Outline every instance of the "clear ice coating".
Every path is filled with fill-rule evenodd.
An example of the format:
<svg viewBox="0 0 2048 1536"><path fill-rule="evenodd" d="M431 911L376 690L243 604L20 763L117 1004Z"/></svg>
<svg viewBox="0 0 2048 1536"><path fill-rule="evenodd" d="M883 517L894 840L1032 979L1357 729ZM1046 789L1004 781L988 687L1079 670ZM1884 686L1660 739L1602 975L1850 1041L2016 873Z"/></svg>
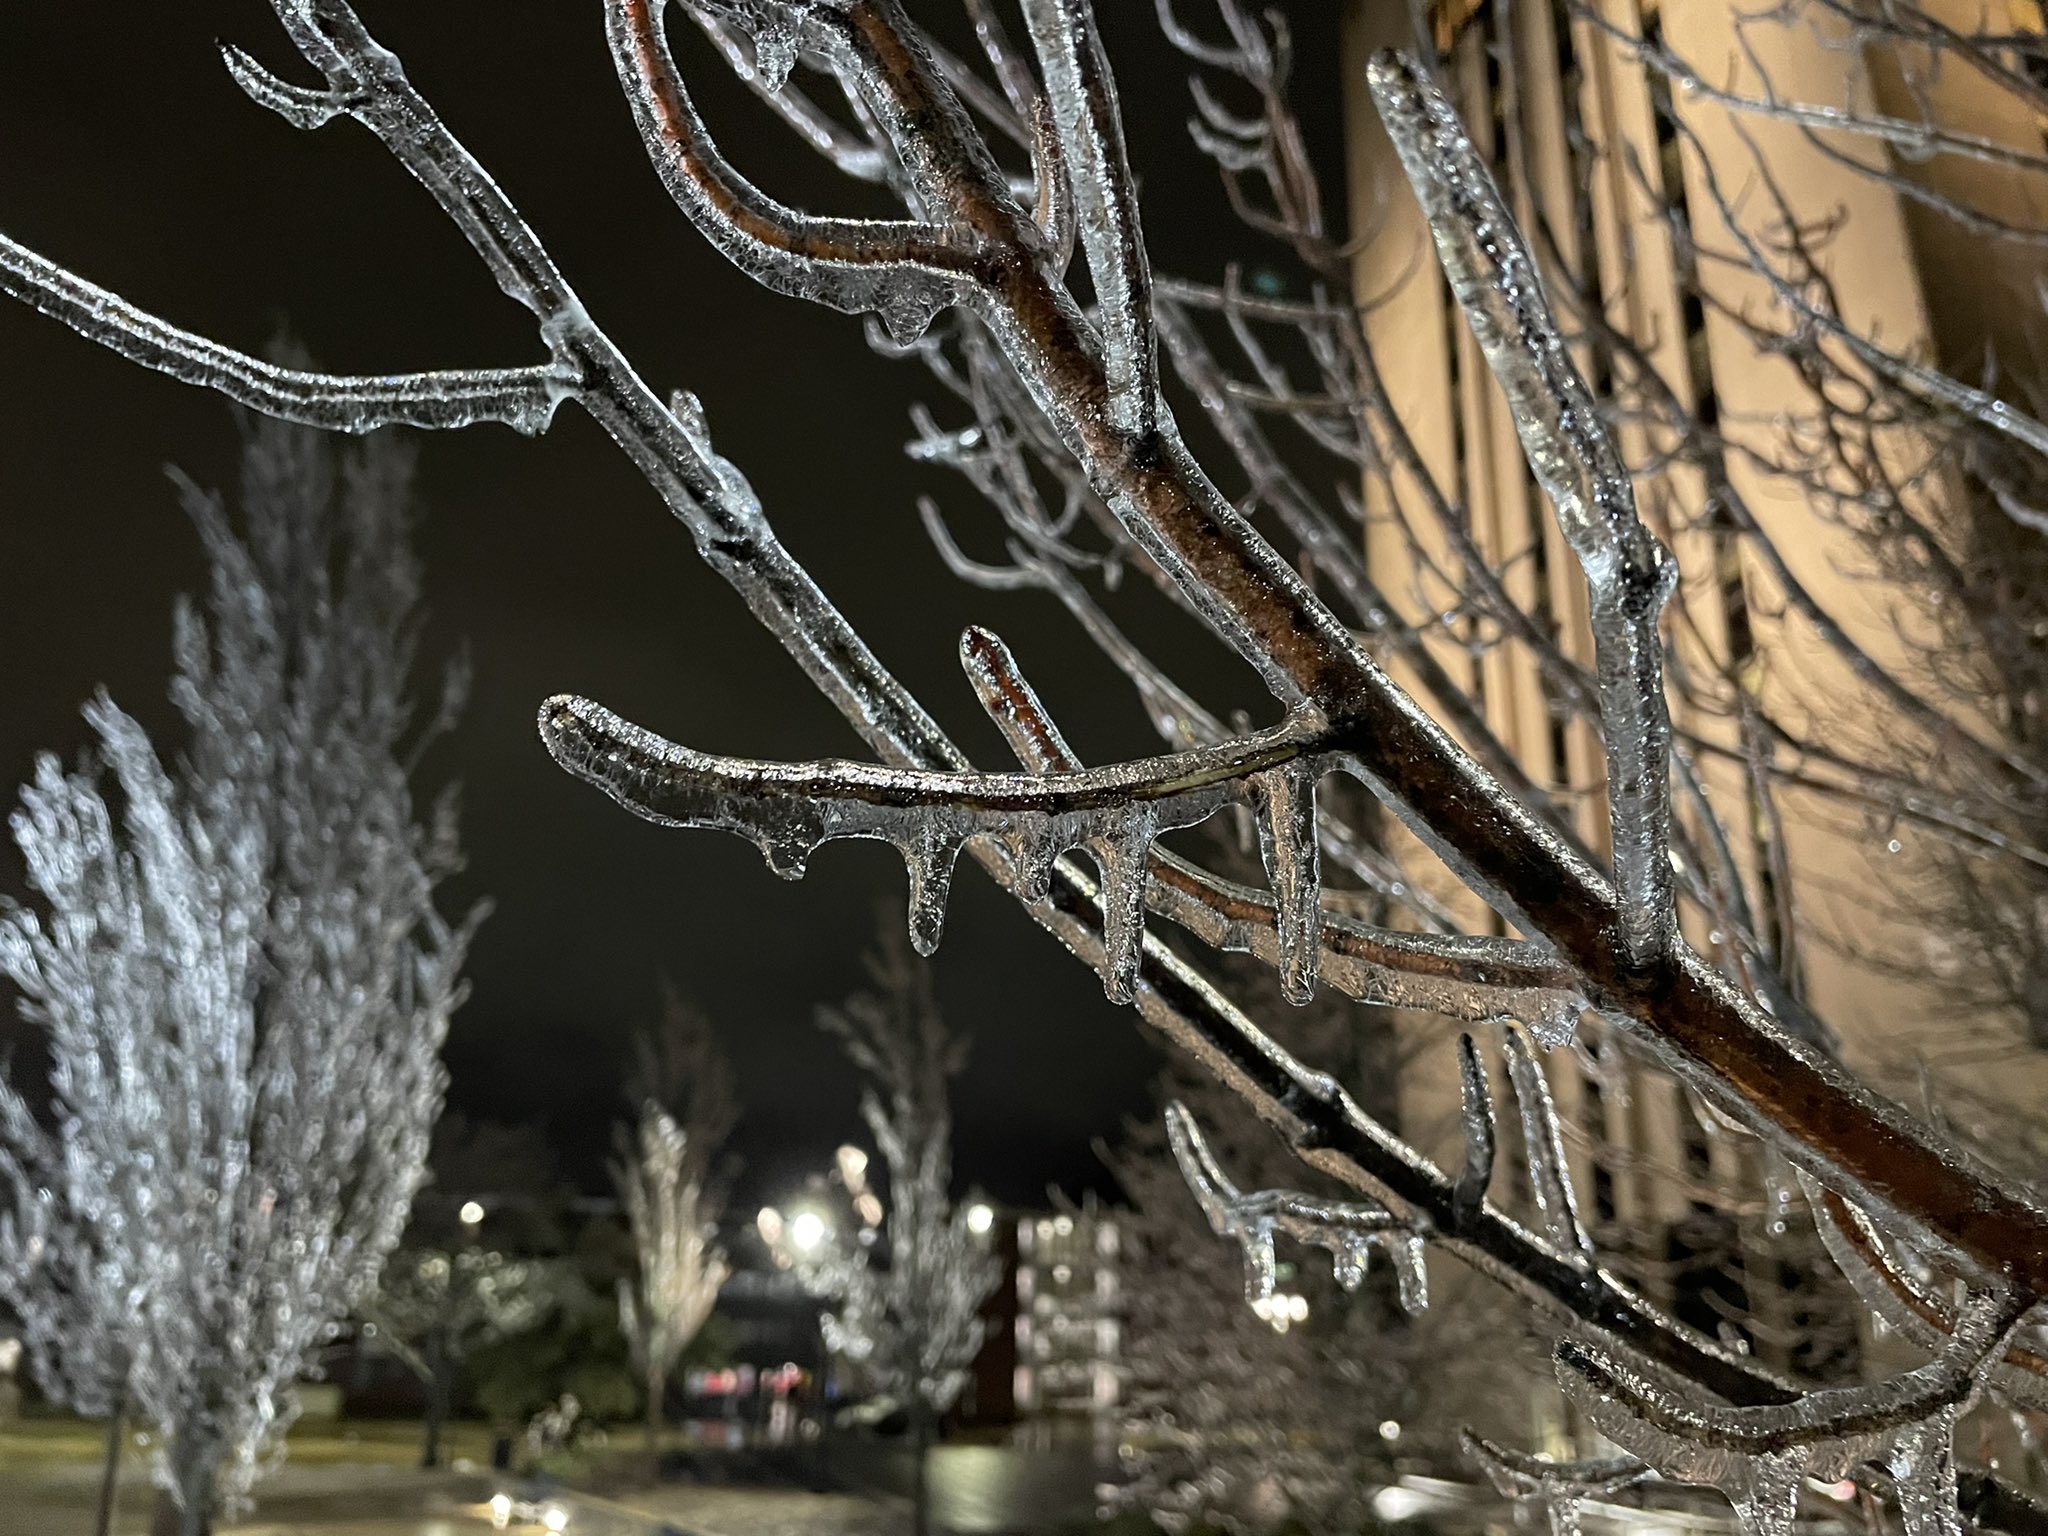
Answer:
<svg viewBox="0 0 2048 1536"><path fill-rule="evenodd" d="M1114 83L1094 22L1091 0L1023 0L1023 16L1044 77L1047 110L1096 294L1112 427L1139 437L1151 436L1158 419L1157 345L1154 328L1149 261L1139 229L1136 191L1128 160Z"/></svg>
<svg viewBox="0 0 2048 1536"><path fill-rule="evenodd" d="M1531 470L1551 501L1565 538L1586 575L1599 674L1602 736L1607 756L1613 854L1625 941L1639 961L1669 945L1673 913L1670 853L1670 725L1663 684L1658 617L1676 581L1677 565L1637 516L1630 477L1550 310L1538 270L1490 172L1443 92L1422 68L1402 55L1382 51L1368 68L1375 101L1427 220L1446 276L1493 374L1505 393Z"/></svg>
<svg viewBox="0 0 2048 1536"><path fill-rule="evenodd" d="M607 30L615 65L654 167L672 197L709 241L735 265L769 289L854 314L874 313L897 345L908 345L922 335L938 313L968 301L976 289L976 240L964 227L911 221L817 218L786 207L747 182L718 152L688 93L661 29L662 5L607 5ZM757 65L768 90L778 87L800 55L807 19L825 7L772 4L751 8Z"/></svg>
<svg viewBox="0 0 2048 1536"><path fill-rule="evenodd" d="M250 356L174 326L0 235L0 289L133 361L191 385L210 389L268 416L330 430L360 433L395 424L448 430L483 422L501 422L528 436L545 431L559 402L576 390L576 373L560 364L367 376L335 375L281 365Z"/></svg>
<svg viewBox="0 0 2048 1536"><path fill-rule="evenodd" d="M1263 795L1284 823L1271 863L1276 879L1287 882L1279 905L1293 926L1292 964L1313 976L1318 881L1311 814L1315 738L1296 721L1244 740L1102 768L1040 773L934 772L838 760L785 764L716 757L670 743L585 700L562 696L543 706L540 732L558 761L649 821L733 831L756 843L772 869L788 878L800 878L815 847L834 838L857 837L888 841L903 855L911 880L910 932L920 954L930 954L939 942L952 866L969 838L990 838L1011 858L1025 893L1044 892L1053 861L1070 848L1086 849L1102 871L1106 990L1120 1001L1133 996L1142 941L1150 849L1160 832L1198 824L1249 795ZM1247 785L1278 784L1277 796Z"/></svg>
<svg viewBox="0 0 2048 1536"><path fill-rule="evenodd" d="M1471 1035L1460 1034L1457 1045L1460 1071L1461 1122L1465 1141L1465 1160L1453 1190L1453 1209L1461 1220L1470 1220L1483 1206L1493 1173L1497 1148L1497 1133L1487 1073Z"/></svg>
<svg viewBox="0 0 2048 1536"><path fill-rule="evenodd" d="M409 457L381 437L340 458L312 431L259 421L245 449L241 518L187 482L184 497L212 568L208 596L177 609L171 697L187 731L168 767L139 725L102 694L86 708L96 750L75 772L43 756L11 822L38 901L0 913L0 962L49 1046L54 1130L0 1080L0 1245L0 1298L20 1319L37 1376L53 1397L93 1414L118 1401L157 1433L156 1479L182 1506L186 1530L237 1507L278 1456L314 1353L369 1292L404 1226L444 1087L438 1051L455 1003L470 925L452 926L434 910L433 886L458 860L449 805L419 823L406 777L421 740L408 698L419 575L409 544ZM452 686L429 737L457 704Z"/></svg>
<svg viewBox="0 0 2048 1536"><path fill-rule="evenodd" d="M1191 1112L1174 1102L1165 1111L1169 1143L1183 1176L1216 1234L1238 1241L1244 1255L1246 1300L1255 1305L1271 1299L1276 1281L1275 1235L1283 1233L1299 1242L1323 1247L1331 1254L1334 1277L1342 1288L1353 1291L1365 1279L1371 1254L1379 1250L1391 1263L1401 1304L1411 1314L1428 1309L1428 1289L1424 1234L1412 1224L1378 1203L1331 1201L1284 1189L1242 1193L1219 1166Z"/></svg>
<svg viewBox="0 0 2048 1536"><path fill-rule="evenodd" d="M1315 775L1312 768L1295 761L1256 775L1250 780L1256 808L1260 850L1275 897L1276 928L1283 991L1291 1003L1307 1003L1313 996L1321 942L1320 871L1317 832Z"/></svg>
<svg viewBox="0 0 2048 1536"><path fill-rule="evenodd" d="M1589 1265L1594 1261L1594 1246L1580 1219L1564 1153L1561 1132L1548 1082L1519 1027L1508 1023L1502 1027L1502 1049L1521 1116L1524 1147L1535 1203L1550 1238L1560 1249Z"/></svg>
<svg viewBox="0 0 2048 1536"><path fill-rule="evenodd" d="M1939 1351L1956 1324L1953 1299L1935 1285L1924 1264L1904 1262L1894 1251L1896 1245L1866 1213L1801 1172L1798 1176L1824 1247L1857 1294L1877 1318L1918 1348ZM1992 1365L1985 1380L1998 1396L2016 1406L2036 1412L2048 1412L2048 1353L2037 1309L2037 1321L2018 1330L2009 1357Z"/></svg>

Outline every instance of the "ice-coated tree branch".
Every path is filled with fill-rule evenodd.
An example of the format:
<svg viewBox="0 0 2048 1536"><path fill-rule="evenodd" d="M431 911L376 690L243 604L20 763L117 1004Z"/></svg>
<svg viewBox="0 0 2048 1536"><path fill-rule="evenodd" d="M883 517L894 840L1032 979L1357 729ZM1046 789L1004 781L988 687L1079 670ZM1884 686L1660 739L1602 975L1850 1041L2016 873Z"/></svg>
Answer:
<svg viewBox="0 0 2048 1536"><path fill-rule="evenodd" d="M1463 1448L1505 1498L1533 1501L1543 1507L1552 1536L1576 1536L1579 1530L1578 1507L1580 1499L1609 1497L1652 1476L1652 1468L1631 1456L1584 1462L1560 1462L1544 1459L1494 1443L1468 1430L1463 1437Z"/></svg>
<svg viewBox="0 0 2048 1536"><path fill-rule="evenodd" d="M798 215L739 179L713 150L665 44L658 0L611 0L607 25L644 145L687 216L741 269L780 290L871 313L975 411L972 428L921 436L997 504L1015 539L1009 571L948 556L974 579L1040 587L1062 601L1132 682L1178 756L1086 770L991 645L969 658L969 675L1027 772L978 773L784 551L740 470L716 453L694 396L659 401L576 298L532 231L342 0L275 0L279 15L326 88L292 87L236 62L250 94L305 128L345 115L370 127L463 230L507 293L533 311L552 357L546 376L604 425L726 578L881 760L796 766L703 758L586 706L550 706L550 746L616 795L670 820L730 826L791 857L828 835L886 835L912 859L919 943L936 942L944 879L962 845L1143 1016L1253 1106L1304 1159L1401 1223L1658 1370L1740 1408L1793 1402L1791 1385L1666 1317L1591 1257L1531 1060L1507 1048L1543 1230L1527 1230L1486 1199L1497 1151L1483 1073L1466 1050L1467 1167L1447 1175L1363 1111L1342 1086L1287 1053L1207 976L1142 927L1148 906L1216 948L1248 950L1274 966L1298 998L1318 971L1350 994L1475 1020L1512 1015L1561 1037L1582 1001L1621 1023L1712 1103L1981 1287L1993 1276L2025 1297L2048 1291L2048 1222L2036 1204L1789 1034L1797 992L1751 966L1773 955L1713 834L1671 835L1669 768L1709 812L1682 754L1667 756L1662 691L1692 688L1726 708L1731 676L1665 677L1655 612L1669 576L1631 507L1597 411L1572 368L1501 199L1420 64L1381 60L1397 120L1443 151L1417 175L1441 248L1604 617L1595 629L1598 690L1472 538L1393 411L1351 300L1255 301L1227 283L1210 311L1237 339L1255 379L1241 382L1184 346L1175 357L1255 485L1235 502L1204 472L1159 401L1153 331L1175 352L1172 307L1148 291L1111 80L1084 3L1039 4L1031 14L1042 89L985 4L969 6L996 86L929 42L891 0L808 6L761 0L689 7L774 97L799 63L824 69L853 124L793 105L783 118L838 165L899 193L906 216L870 225ZM1355 473L1421 485L1419 522L1397 511L1417 582L1454 587L1443 629L1529 648L1574 724L1597 728L1609 759L1615 878L1567 832L1559 802L1491 743L1445 669L1412 668L1442 725L1388 674L1434 644L1382 612L1344 545L1358 514L1323 514L1245 424L1251 412L1292 420ZM1232 47L1211 49L1173 21L1170 36L1258 93L1258 116L1203 95L1200 138L1253 223L1291 242L1323 283L1342 271L1280 93L1287 38L1224 0ZM1342 745L1342 764L1522 938L1400 932L1338 911L1317 863L1342 861L1437 928L1455 925L1442 901L1405 891L1356 826L1314 795L1310 742ZM1267 732L1229 730L1111 624L1080 577L1130 566L1156 583L1256 668L1286 722ZM1271 892L1250 892L1153 847L1154 810L1213 798L1260 817ZM1755 710L1741 751L1771 820L1788 729ZM1869 369L1983 425L1989 392L1934 385L1894 358ZM1680 895L1728 926L1703 959L1672 932L1674 855ZM1290 326L1316 376L1300 388L1251 329ZM1248 521L1268 506L1305 550L1312 583ZM1095 314L1065 283L1070 222L1087 248ZM1813 331L1862 356L1806 287L1792 286ZM1032 178L1006 171L968 107L1008 146L1034 147ZM148 327L116 316L108 335L148 361ZM1947 1444L1939 1408L1921 1433ZM1064 852L1089 850L1103 879Z"/></svg>
<svg viewBox="0 0 2048 1536"><path fill-rule="evenodd" d="M1139 438L1156 430L1159 402L1150 266L1138 220L1138 206L1113 80L1088 0L1025 0L1022 13L1045 80L1045 109L1059 154L1050 172L1063 177L1097 296L1112 426ZM1063 219L1054 200L1043 223L1049 234Z"/></svg>
<svg viewBox="0 0 2048 1536"><path fill-rule="evenodd" d="M2027 1303L2004 1289L1980 1292L1965 1306L1935 1361L1873 1386L1815 1390L1786 1405L1734 1408L1703 1403L1597 1346L1566 1338L1556 1350L1560 1382L1608 1437L1670 1477L1722 1487L1753 1532L1782 1532L1790 1526L1802 1477L1837 1480L1868 1459L1884 1464L1898 1483L1898 1506L1909 1536L1961 1536L1951 1436L1954 1420L2004 1346Z"/></svg>
<svg viewBox="0 0 2048 1536"><path fill-rule="evenodd" d="M1536 265L1487 170L1446 97L1412 61L1384 53L1372 61L1370 76L1375 99L1425 214L1453 291L1504 392L1530 466L1551 501L1564 534L1587 579L1599 673L1613 857L1624 944L1637 961L1646 961L1668 944L1673 916L1671 880L1670 735L1657 619L1678 575L1668 553L1638 518L1630 478L1550 311Z"/></svg>
<svg viewBox="0 0 2048 1536"><path fill-rule="evenodd" d="M1304 987L1313 978L1317 869L1299 848L1313 845L1313 804L1300 804L1301 789L1267 786L1308 784L1338 745L1296 721L1259 736L1174 756L1059 774L941 773L839 761L784 765L715 758L664 741L585 700L556 699L543 706L541 734L558 761L643 817L669 825L716 827L748 836L779 875L799 876L816 845L836 837L874 837L896 845L911 874L909 921L920 954L938 947L953 864L969 837L998 840L1016 868L1019 893L1029 900L1045 892L1055 858L1077 845L1089 849L1109 889L1117 936L1105 984L1113 998L1128 1002L1141 941L1148 851L1159 832L1202 823L1226 806L1250 797L1295 827L1273 842L1274 888L1287 892L1279 929L1305 956L1296 964Z"/></svg>
<svg viewBox="0 0 2048 1536"><path fill-rule="evenodd" d="M365 432L389 425L452 429L496 420L528 436L544 431L558 403L574 384L574 377L551 365L491 370L454 370L408 375L342 376L285 367L244 354L169 324L0 235L0 290L138 363L184 382L213 390L268 416L330 430Z"/></svg>
<svg viewBox="0 0 2048 1536"><path fill-rule="evenodd" d="M853 313L876 312L895 339L906 343L922 333L935 313L963 301L974 279L974 247L961 231L924 223L822 219L802 215L773 201L738 175L713 146L669 52L660 24L666 0L615 0L605 12L615 63L656 168L671 195L721 253L769 287Z"/></svg>

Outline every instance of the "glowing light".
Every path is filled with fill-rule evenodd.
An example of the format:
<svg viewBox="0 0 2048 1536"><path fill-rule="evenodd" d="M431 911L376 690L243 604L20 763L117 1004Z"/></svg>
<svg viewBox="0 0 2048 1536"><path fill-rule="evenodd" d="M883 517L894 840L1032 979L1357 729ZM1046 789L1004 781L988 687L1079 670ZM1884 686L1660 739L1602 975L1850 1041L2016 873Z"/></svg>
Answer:
<svg viewBox="0 0 2048 1536"><path fill-rule="evenodd" d="M1378 1433L1383 1440L1391 1443L1397 1441L1400 1437L1402 1432L1401 1425L1396 1421L1390 1419L1381 1422L1378 1428Z"/></svg>
<svg viewBox="0 0 2048 1536"><path fill-rule="evenodd" d="M541 1523L550 1533L562 1533L569 1523L569 1514L566 1508L559 1504L550 1504L541 1511Z"/></svg>
<svg viewBox="0 0 2048 1536"><path fill-rule="evenodd" d="M857 1146L848 1144L838 1147L835 1156L843 1182L850 1188L857 1187L863 1179L868 1163L867 1154Z"/></svg>
<svg viewBox="0 0 2048 1536"><path fill-rule="evenodd" d="M481 1204L473 1200L463 1204L458 1212L460 1222L465 1226L474 1227L480 1225L485 1217L485 1210Z"/></svg>
<svg viewBox="0 0 2048 1536"><path fill-rule="evenodd" d="M977 1235L983 1235L991 1231L994 1221L994 1210L986 1203L977 1203L969 1207L966 1220L969 1230Z"/></svg>
<svg viewBox="0 0 2048 1536"><path fill-rule="evenodd" d="M490 1518L494 1527L503 1530L510 1522L512 1511L512 1501L510 1497L501 1492L493 1495L489 1501Z"/></svg>
<svg viewBox="0 0 2048 1536"><path fill-rule="evenodd" d="M1305 1297L1297 1294L1277 1294L1260 1298L1250 1303L1254 1313L1278 1332L1284 1334L1295 1324L1305 1321L1308 1314L1308 1304Z"/></svg>
<svg viewBox="0 0 2048 1536"><path fill-rule="evenodd" d="M1395 1524L1413 1518L1429 1509L1431 1501L1416 1490L1395 1485L1379 1489L1371 1499L1372 1512L1384 1523Z"/></svg>
<svg viewBox="0 0 2048 1536"><path fill-rule="evenodd" d="M788 1225L790 1243L800 1252L814 1251L827 1237L827 1228L824 1219L815 1211L803 1211L796 1214Z"/></svg>

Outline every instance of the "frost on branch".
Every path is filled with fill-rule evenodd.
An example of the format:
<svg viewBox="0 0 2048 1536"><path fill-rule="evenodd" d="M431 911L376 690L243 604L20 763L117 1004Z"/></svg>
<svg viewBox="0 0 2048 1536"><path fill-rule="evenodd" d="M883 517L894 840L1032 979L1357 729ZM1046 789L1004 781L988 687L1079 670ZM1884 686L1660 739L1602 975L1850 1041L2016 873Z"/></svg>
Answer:
<svg viewBox="0 0 2048 1536"><path fill-rule="evenodd" d="M1423 1229L1377 1203L1329 1201L1282 1189L1243 1194L1217 1163L1192 1115L1178 1102L1165 1110L1171 1148L1183 1176L1217 1235L1237 1240L1244 1253L1246 1301L1258 1306L1271 1300L1276 1284L1276 1234L1329 1250L1335 1279L1344 1290L1355 1290L1364 1280L1372 1252L1377 1248L1391 1263L1404 1309L1420 1314L1429 1305Z"/></svg>
<svg viewBox="0 0 2048 1536"><path fill-rule="evenodd" d="M21 1318L36 1371L52 1394L90 1412L118 1395L160 1434L156 1473L189 1534L244 1502L298 1410L295 1385L318 1347L367 1294L404 1227L443 1092L439 1057L468 935L435 912L433 886L458 861L450 803L419 825L406 778L421 735L409 703L419 575L408 545L408 460L383 438L338 461L311 431L259 422L245 451L242 531L218 501L187 485L185 499L213 569L207 603L178 608L171 698L188 729L168 768L137 723L102 695L86 709L97 747L73 773L45 755L11 823L40 902L0 914L0 965L48 1042L56 1130L46 1133L22 1096L0 1085L0 1172L30 1230L0 1230L0 1249L27 1237L34 1261L0 1272L0 1295Z"/></svg>

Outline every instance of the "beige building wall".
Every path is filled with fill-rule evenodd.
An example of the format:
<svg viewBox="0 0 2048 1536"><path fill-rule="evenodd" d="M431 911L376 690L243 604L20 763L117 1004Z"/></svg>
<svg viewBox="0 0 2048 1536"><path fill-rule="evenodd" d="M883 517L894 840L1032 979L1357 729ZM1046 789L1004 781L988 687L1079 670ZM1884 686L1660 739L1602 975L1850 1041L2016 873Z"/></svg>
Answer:
<svg viewBox="0 0 2048 1536"><path fill-rule="evenodd" d="M1665 82L1560 0L1497 7L1485 0L1442 0L1432 11L1443 68L1479 147L1490 155L1547 264L1597 302L1607 324L1634 339L1687 408L1710 409L1731 446L1726 472L1794 576L1868 655L1903 676L1914 668L1912 601L1877 577L1862 543L1813 507L1808 487L1770 467L1787 459L1787 423L1812 410L1805 383L1788 363L1765 352L1743 322L1775 312L1767 284L1724 261L1697 267L1703 305L1666 212L1675 206L1701 250L1732 249L1707 169L1749 234L1767 230L1774 211L1759 187L1759 162L1803 215L1838 214L1844 232L1821 253L1847 322L1897 348L1950 364L1966 339L2039 322L2038 267L2005 258L1969 285L1936 279L1984 256L1944 221L1839 158L1876 152L1844 138L1818 146L1796 127L1682 96L1674 105L1698 152L1658 128ZM1528 772L1571 804L1579 833L1598 851L1606 844L1600 748L1588 727L1558 724L1537 654L1514 636L1480 635L1460 608L1460 539L1495 565L1515 602L1554 626L1566 654L1590 663L1583 583L1524 464L1504 402L1444 286L1422 220L1362 84L1372 48L1414 45L1409 7L1394 0L1350 0L1343 55L1357 293L1405 440L1376 444L1390 473L1367 478L1367 555L1379 585L1457 679L1467 683ZM1741 757L1737 718L1745 695L1827 740L1910 735L1795 614L1771 568L1713 517L1703 474L1683 464L1637 478L1640 511L1678 556L1682 576L1669 631L1692 698L1674 698L1674 718L1727 835L1760 928L1796 927L1803 998L1839 1035L1852 1066L1882 1073L1955 1021L1923 932L1901 916L1904 860L1863 816L1817 794L1782 795L1783 831L1762 817ZM1736 1214L1761 1275L1782 1222L1755 1144L1721 1130L1667 1080L1594 1041L1548 1058L1589 1217L1618 1231L1668 1229L1705 1205ZM1781 98L1901 111L1906 85L1824 34L1779 28L1750 35ZM1659 28L1678 53L1719 70L1714 82L1740 92L1761 86L1735 34L1737 6L1596 0L1600 15L1623 34ZM1413 1021L1403 1126L1441 1155L1455 1149L1456 1088L1445 1024ZM1969 130L2042 149L2042 128L1960 84L1935 105ZM1917 167L1944 191L2040 224L2039 191L1986 186L1984 164ZM1502 925L1413 844L1412 868L1480 931ZM1999 1064L2001 1091L2048 1104L2048 1053ZM1627 461L1650 465L1675 445L1634 417L1617 427ZM1696 946L1725 952L1718 915L1693 909L1685 921ZM1879 448L1899 468L1924 469L1925 448L1904 436ZM2014 25L2040 25L2034 0L1989 0L2012 8ZM2048 357L2048 338L2022 330L2003 344ZM1752 1306L1770 1312L1769 1287L1752 1287ZM1610 386L1582 356L1597 393Z"/></svg>

